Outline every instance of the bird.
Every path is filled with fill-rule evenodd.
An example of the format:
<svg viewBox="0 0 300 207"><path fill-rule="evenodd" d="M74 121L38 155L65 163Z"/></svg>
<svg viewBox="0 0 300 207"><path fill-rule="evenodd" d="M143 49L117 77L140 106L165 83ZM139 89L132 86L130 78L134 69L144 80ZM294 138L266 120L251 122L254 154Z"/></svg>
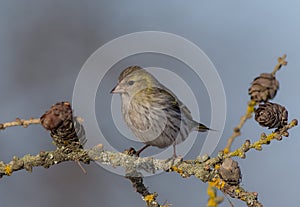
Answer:
<svg viewBox="0 0 300 207"><path fill-rule="evenodd" d="M205 125L194 120L189 109L181 102L173 92L161 83L150 73L139 66L129 66L123 70L119 76L117 85L111 90L111 93L116 94L120 94L121 98L121 110L124 121L138 139L146 145L134 153L140 157L140 153L150 146L154 146L160 148L165 148L173 145L173 158L177 158L176 149L176 145L186 140L186 139L192 131L205 132L211 129Z"/></svg>

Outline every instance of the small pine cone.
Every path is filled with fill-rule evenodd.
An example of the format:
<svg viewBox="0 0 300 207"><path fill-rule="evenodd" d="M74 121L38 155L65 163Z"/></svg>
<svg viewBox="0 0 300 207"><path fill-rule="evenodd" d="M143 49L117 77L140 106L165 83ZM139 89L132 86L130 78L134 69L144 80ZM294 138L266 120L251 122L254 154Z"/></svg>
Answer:
<svg viewBox="0 0 300 207"><path fill-rule="evenodd" d="M44 128L51 131L51 135L57 147L61 148L62 147L70 147L72 146L76 148L82 148L86 141L85 134L83 127L77 120L73 118L72 110L71 106L69 102L59 102L51 107L41 118L41 123Z"/></svg>
<svg viewBox="0 0 300 207"><path fill-rule="evenodd" d="M259 103L262 102L266 102L269 100L274 98L279 88L279 83L276 79L275 76L270 73L263 73L258 77L256 77L252 83L251 87L249 88L248 92L251 97L251 100L253 100Z"/></svg>
<svg viewBox="0 0 300 207"><path fill-rule="evenodd" d="M230 158L226 158L220 167L219 172L223 180L227 182L229 184L234 185L238 185L240 182L242 178L241 172L237 162Z"/></svg>
<svg viewBox="0 0 300 207"><path fill-rule="evenodd" d="M264 104L260 104L258 108L255 111L255 119L260 125L264 127L268 127L269 129L274 128L280 128L286 125L287 125L288 117L288 112L285 107L275 103L268 102Z"/></svg>
<svg viewBox="0 0 300 207"><path fill-rule="evenodd" d="M42 126L47 130L51 130L55 129L61 125L64 120L72 120L73 116L72 114L72 110L71 106L69 102L60 102L53 105L52 105L50 109L42 115L40 119L41 121Z"/></svg>

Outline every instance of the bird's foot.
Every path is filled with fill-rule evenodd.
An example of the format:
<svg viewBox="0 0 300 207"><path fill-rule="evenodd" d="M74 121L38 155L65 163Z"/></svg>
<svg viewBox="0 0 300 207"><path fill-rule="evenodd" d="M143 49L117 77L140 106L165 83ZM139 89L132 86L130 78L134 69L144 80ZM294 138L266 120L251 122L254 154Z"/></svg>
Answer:
<svg viewBox="0 0 300 207"><path fill-rule="evenodd" d="M123 152L123 153L128 155L131 156L135 156L139 157L139 153L137 156L137 151L132 147L128 148L130 149L125 149Z"/></svg>
<svg viewBox="0 0 300 207"><path fill-rule="evenodd" d="M183 157L181 156L174 156L174 153L173 156L165 160L166 165L167 164L166 166L168 166L167 169L163 169L166 171L168 171L172 166L176 165L181 162L183 161Z"/></svg>

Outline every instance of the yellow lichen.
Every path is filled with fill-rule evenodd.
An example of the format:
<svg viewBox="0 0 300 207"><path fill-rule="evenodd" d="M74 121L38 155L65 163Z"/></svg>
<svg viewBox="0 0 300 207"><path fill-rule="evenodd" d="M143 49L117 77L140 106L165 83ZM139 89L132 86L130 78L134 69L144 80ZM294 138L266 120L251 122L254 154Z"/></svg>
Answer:
<svg viewBox="0 0 300 207"><path fill-rule="evenodd" d="M144 200L148 203L152 202L155 198L155 194L148 194L150 195L146 195L144 198Z"/></svg>
<svg viewBox="0 0 300 207"><path fill-rule="evenodd" d="M225 181L224 181L219 178L213 178L211 182L209 182L211 185L217 187L219 189L223 188L225 185L226 184Z"/></svg>
<svg viewBox="0 0 300 207"><path fill-rule="evenodd" d="M210 198L213 198L211 197L215 198L215 192L213 187L214 187L213 183L209 182L208 184L207 193Z"/></svg>
<svg viewBox="0 0 300 207"><path fill-rule="evenodd" d="M292 120L291 124L290 122L291 127L297 126L298 122L297 120Z"/></svg>
<svg viewBox="0 0 300 207"><path fill-rule="evenodd" d="M275 137L275 133L272 133L268 135L266 140L269 141L273 140Z"/></svg>
<svg viewBox="0 0 300 207"><path fill-rule="evenodd" d="M6 175L10 176L12 173L12 167L10 165L6 165L4 170Z"/></svg>
<svg viewBox="0 0 300 207"><path fill-rule="evenodd" d="M217 207L217 201L216 203L215 199L209 199L207 203L207 206L210 207Z"/></svg>
<svg viewBox="0 0 300 207"><path fill-rule="evenodd" d="M247 197L246 196L242 196L241 198L240 196L240 200L245 201L247 200Z"/></svg>
<svg viewBox="0 0 300 207"><path fill-rule="evenodd" d="M224 150L224 154L228 154L230 152L229 148L225 147L227 148L224 148L223 152Z"/></svg>
<svg viewBox="0 0 300 207"><path fill-rule="evenodd" d="M227 156L230 157L239 156L239 158L241 154L242 154L240 149L239 148L235 150L236 151L230 152L231 153Z"/></svg>
<svg viewBox="0 0 300 207"><path fill-rule="evenodd" d="M210 183L209 181L207 189L207 193L209 197L207 204L208 207L216 207L218 206L218 202L216 200L216 191L214 187L214 185L211 181Z"/></svg>
<svg viewBox="0 0 300 207"><path fill-rule="evenodd" d="M180 174L181 176L183 174L183 170L182 170L175 166L173 166L170 168L172 172L173 171L174 171Z"/></svg>
<svg viewBox="0 0 300 207"><path fill-rule="evenodd" d="M217 170L220 169L220 165L218 164L216 165L215 166L216 171Z"/></svg>
<svg viewBox="0 0 300 207"><path fill-rule="evenodd" d="M240 189L236 189L235 192L237 194L238 194L242 191Z"/></svg>
<svg viewBox="0 0 300 207"><path fill-rule="evenodd" d="M255 110L256 102L252 100L250 101L249 102L247 108L247 115L250 116Z"/></svg>
<svg viewBox="0 0 300 207"><path fill-rule="evenodd" d="M257 141L251 145L250 144L250 148L253 148L257 150L262 150L262 145L270 143L272 140L276 138L276 134L274 133L272 133L270 134L265 137L261 137L260 140Z"/></svg>

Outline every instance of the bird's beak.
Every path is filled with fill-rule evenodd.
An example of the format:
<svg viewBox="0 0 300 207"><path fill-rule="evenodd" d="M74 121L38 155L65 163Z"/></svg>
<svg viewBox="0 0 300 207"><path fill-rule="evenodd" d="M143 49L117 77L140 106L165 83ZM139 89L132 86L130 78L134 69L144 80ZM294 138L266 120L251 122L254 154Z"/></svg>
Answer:
<svg viewBox="0 0 300 207"><path fill-rule="evenodd" d="M115 92L117 87L117 86L116 86L109 92L112 93L117 93Z"/></svg>
<svg viewBox="0 0 300 207"><path fill-rule="evenodd" d="M121 93L124 92L120 89L119 85L116 85L111 91L110 93Z"/></svg>

